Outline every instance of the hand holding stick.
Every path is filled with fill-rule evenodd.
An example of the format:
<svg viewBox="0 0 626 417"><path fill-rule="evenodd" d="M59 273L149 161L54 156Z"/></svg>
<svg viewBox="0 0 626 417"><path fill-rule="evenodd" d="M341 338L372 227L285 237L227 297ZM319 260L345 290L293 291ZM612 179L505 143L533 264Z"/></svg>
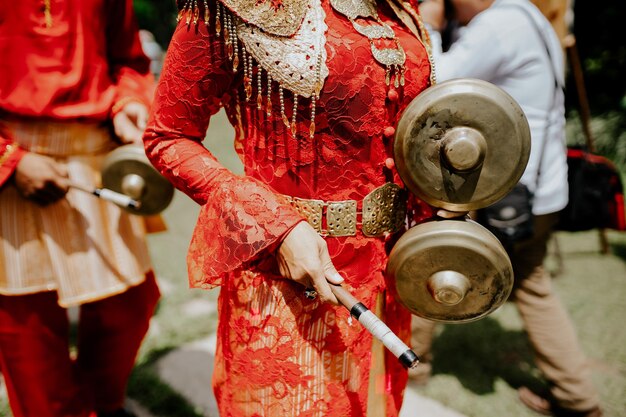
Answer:
<svg viewBox="0 0 626 417"><path fill-rule="evenodd" d="M280 272L282 276L304 285L305 289L304 293L306 298L312 300L319 296L320 301L343 305L366 329L395 355L405 367L410 368L416 366L419 360L416 354L408 347L377 317L345 289L341 285L343 279L336 270L331 260L326 243L322 237L306 222L302 221L289 232L283 241L278 251L277 259Z"/></svg>
<svg viewBox="0 0 626 417"><path fill-rule="evenodd" d="M340 285L330 283L330 286L333 293L341 304L350 311L350 314L358 320L365 328L397 357L402 365L409 369L413 368L419 363L419 359L415 353L391 331L387 325L385 324L373 313L358 300L348 291Z"/></svg>

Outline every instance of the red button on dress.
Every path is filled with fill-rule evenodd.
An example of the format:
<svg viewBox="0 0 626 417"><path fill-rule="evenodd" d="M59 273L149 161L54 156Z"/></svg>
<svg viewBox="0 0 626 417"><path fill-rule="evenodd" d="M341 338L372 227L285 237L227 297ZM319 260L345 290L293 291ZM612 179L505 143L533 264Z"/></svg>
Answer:
<svg viewBox="0 0 626 417"><path fill-rule="evenodd" d="M394 89L390 89L387 94L388 99L392 102L394 102L398 101L399 97L399 96L398 92Z"/></svg>
<svg viewBox="0 0 626 417"><path fill-rule="evenodd" d="M395 128L393 126L389 126L384 129L383 134L386 138L390 138L394 136L395 132Z"/></svg>

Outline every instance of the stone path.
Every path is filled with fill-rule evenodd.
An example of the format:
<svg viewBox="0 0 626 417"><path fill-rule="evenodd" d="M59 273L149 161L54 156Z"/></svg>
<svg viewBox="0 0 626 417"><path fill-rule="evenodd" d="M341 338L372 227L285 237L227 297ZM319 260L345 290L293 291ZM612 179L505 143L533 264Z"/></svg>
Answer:
<svg viewBox="0 0 626 417"><path fill-rule="evenodd" d="M205 339L199 340L174 350L163 357L156 364L156 369L161 379L203 413L205 417L219 417L214 397L211 390L211 375L213 368L213 361L215 350L215 336L211 336ZM465 417L464 415L445 407L441 404L418 393L415 387L409 385L405 394L404 404L399 417ZM140 417L155 417L134 401L130 400L128 406Z"/></svg>

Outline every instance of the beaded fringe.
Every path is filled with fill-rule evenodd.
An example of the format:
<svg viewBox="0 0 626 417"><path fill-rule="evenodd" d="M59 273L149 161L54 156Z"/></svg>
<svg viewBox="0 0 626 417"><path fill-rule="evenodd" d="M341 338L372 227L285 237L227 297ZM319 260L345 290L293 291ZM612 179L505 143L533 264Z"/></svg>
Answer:
<svg viewBox="0 0 626 417"><path fill-rule="evenodd" d="M255 106L261 112L264 108L267 117L273 117L272 92L276 83L280 109L280 119L293 137L297 137L297 125L296 121L299 95L293 91L289 90L293 97L293 107L291 117L287 116L284 100L284 87L278 82L274 80L269 72L259 65L238 38L236 17L218 1L215 16L215 33L223 39L227 55L232 65L232 70L236 73L241 70L243 74L244 101L251 106ZM187 0L179 12L177 21L184 20L187 25L197 25L200 19L200 13L199 0ZM310 115L309 138L314 139L315 129L316 104L319 98L322 83L318 83L315 90L310 99ZM207 0L202 0L204 8L203 19L205 25L209 26L211 18ZM320 78L322 53L319 53L316 65L316 74L319 81ZM263 80L265 80L265 92L263 88Z"/></svg>

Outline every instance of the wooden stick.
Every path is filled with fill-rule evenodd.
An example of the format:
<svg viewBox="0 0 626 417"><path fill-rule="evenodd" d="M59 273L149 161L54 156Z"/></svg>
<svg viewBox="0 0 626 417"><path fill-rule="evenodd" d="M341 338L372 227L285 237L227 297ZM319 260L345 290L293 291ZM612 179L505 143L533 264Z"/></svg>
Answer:
<svg viewBox="0 0 626 417"><path fill-rule="evenodd" d="M579 56L574 36L570 34L566 47L575 83L577 93L581 122L582 128L586 141L586 145L589 151L593 153L596 153L595 140L590 126L591 114L586 91L582 66Z"/></svg>
<svg viewBox="0 0 626 417"><path fill-rule="evenodd" d="M391 331L387 325L385 324L373 313L358 300L347 290L340 285L329 283L333 293L341 304L377 339L398 358L401 364L407 368L414 368L419 363L419 359L415 353Z"/></svg>
<svg viewBox="0 0 626 417"><path fill-rule="evenodd" d="M568 35L567 40L566 47L577 91L581 122L583 131L585 137L588 150L592 153L596 153L595 140L591 128L591 114L585 86L582 66L578 52L574 35ZM601 249L601 253L606 254L610 252L606 229L599 229L599 237Z"/></svg>

